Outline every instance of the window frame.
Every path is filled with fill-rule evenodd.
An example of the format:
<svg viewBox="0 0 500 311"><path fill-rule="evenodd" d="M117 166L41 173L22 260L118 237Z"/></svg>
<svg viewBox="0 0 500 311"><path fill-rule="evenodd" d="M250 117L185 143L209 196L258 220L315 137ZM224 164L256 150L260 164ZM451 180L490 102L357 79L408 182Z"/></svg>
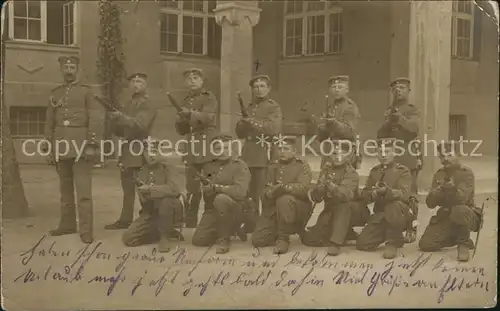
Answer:
<svg viewBox="0 0 500 311"><path fill-rule="evenodd" d="M324 10L311 11L307 11L307 6L309 2L305 1L302 2L302 12L298 13L287 13L288 6L291 4L289 0L284 1L283 16L283 28L282 49L284 58L291 58L306 57L330 55L337 55L343 53L343 47L340 51L330 52L330 18L331 14L339 14L343 25L343 19L342 15L343 11L342 7L335 5L328 7L329 3L326 1L323 2L325 6ZM308 53L308 21L309 17L313 17L316 16L324 16L324 41L325 51L321 53ZM302 24L302 49L300 55L287 55L287 48L286 44L287 36L287 20L299 19L300 17ZM340 33L343 37L343 27Z"/></svg>
<svg viewBox="0 0 500 311"><path fill-rule="evenodd" d="M459 12L458 9L458 3L462 1L453 1L452 6L452 32L451 49L452 57L457 59L470 60L474 59L474 28L475 6L472 1L463 1L464 2L469 4L471 9L471 13ZM469 35L469 45L468 56L457 55L458 43L458 32L457 27L458 23L458 19L467 20L470 24Z"/></svg>
<svg viewBox="0 0 500 311"><path fill-rule="evenodd" d="M40 43L53 45L58 46L77 46L78 39L77 32L79 22L78 21L78 1L72 0L68 1L68 3L64 3L63 7L67 5L70 1L73 3L73 44L69 44L47 43L47 0L15 0L18 1L24 1L24 3L31 2L40 1L40 40L22 39L14 38L14 1L10 1L7 3L8 7L8 11L9 27L8 36L9 40L18 42L33 43ZM63 21L63 25L60 26L63 27L63 43L65 39L64 36L64 10L62 14ZM28 16L27 19L31 19Z"/></svg>
<svg viewBox="0 0 500 311"><path fill-rule="evenodd" d="M160 46L160 52L163 53L177 55L186 55L200 57L209 57L208 52L208 26L209 18L215 18L215 13L209 11L209 1L203 0L203 12L186 10L182 6L184 1L176 1L177 5L177 8L169 7L160 7L160 14L173 14L177 15L177 50L175 53L174 51L162 50ZM185 16L200 18L202 18L203 31L202 32L202 54L194 53L184 52L183 35L184 37L183 26L183 20ZM163 36L161 29L160 30L160 35ZM161 22L160 25L161 28Z"/></svg>
<svg viewBox="0 0 500 311"><path fill-rule="evenodd" d="M20 139L33 138L35 139L44 137L43 128L45 126L46 118L46 107L40 106L11 106L9 110L9 119L11 135L13 139ZM37 117L36 122L37 134L29 133L31 128L30 126L32 123L30 118L34 115L30 115L28 122L20 121L19 115L23 110L28 112L28 114L35 112ZM19 128L20 123L27 124L28 128L28 134L19 134ZM16 126L16 131L13 131L13 126ZM41 131L38 126L43 125ZM16 118L16 120L13 119Z"/></svg>

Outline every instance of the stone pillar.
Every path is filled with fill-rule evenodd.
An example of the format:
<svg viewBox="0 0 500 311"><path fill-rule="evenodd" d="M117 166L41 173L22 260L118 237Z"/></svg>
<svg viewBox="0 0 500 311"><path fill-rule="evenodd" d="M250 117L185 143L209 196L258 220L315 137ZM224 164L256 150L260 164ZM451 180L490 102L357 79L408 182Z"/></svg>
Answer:
<svg viewBox="0 0 500 311"><path fill-rule="evenodd" d="M258 22L261 9L258 8L258 1L218 1L216 9L214 11L216 15L216 21L222 28L221 69L220 119L220 131L224 133L234 133L236 124L238 120L239 106L237 99L237 91L241 92L245 105L249 102L251 97L250 90L248 83L252 75L253 51L253 28Z"/></svg>
<svg viewBox="0 0 500 311"><path fill-rule="evenodd" d="M409 55L409 77L412 83L410 97L411 102L419 107L421 115L421 138L428 141L422 148L426 155L424 159L424 168L421 174L420 186L427 189L430 184L432 175L440 166L435 150L435 144L429 142L429 140L439 141L448 139L449 131L451 60L451 25L452 1L410 1Z"/></svg>

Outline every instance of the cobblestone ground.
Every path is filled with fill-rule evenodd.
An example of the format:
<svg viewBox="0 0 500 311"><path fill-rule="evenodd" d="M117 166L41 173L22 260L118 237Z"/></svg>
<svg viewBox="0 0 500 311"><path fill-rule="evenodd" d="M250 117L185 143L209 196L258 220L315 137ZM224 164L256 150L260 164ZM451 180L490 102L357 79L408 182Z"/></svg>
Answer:
<svg viewBox="0 0 500 311"><path fill-rule="evenodd" d="M121 193L118 170L109 168L94 170L95 231L96 241L85 249L76 235L53 238L43 236L58 223L59 209L58 179L54 170L38 167L23 167L22 174L32 216L22 220L3 220L2 237L2 275L3 307L8 310L41 310L110 309L119 310L228 308L338 308L397 307L404 308L427 307L483 307L496 305L497 215L497 202L489 201L486 205L486 219L475 258L466 264L456 262L456 248L451 248L432 254L418 252L416 243L404 247L394 261L381 259L381 251L365 253L346 245L343 253L335 258L326 256L325 249L304 247L295 237L288 255L274 256L270 248L254 249L247 243L234 240L230 254L218 256L212 248L196 248L190 244L192 229L185 230L186 241L179 244L176 250L163 256L156 252L155 245L132 248L124 247L121 242L121 231L105 231L102 226L115 220L121 208ZM419 222L425 226L432 214L422 205ZM487 196L481 195L477 200L480 205ZM318 210L310 221L312 225L316 219Z"/></svg>

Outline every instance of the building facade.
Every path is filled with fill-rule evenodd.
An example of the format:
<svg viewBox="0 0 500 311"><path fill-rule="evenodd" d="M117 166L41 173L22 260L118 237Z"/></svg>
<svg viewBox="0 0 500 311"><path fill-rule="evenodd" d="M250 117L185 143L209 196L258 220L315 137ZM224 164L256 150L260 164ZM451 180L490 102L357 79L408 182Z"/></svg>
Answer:
<svg viewBox="0 0 500 311"><path fill-rule="evenodd" d="M412 102L422 110L422 129L430 138L483 140L480 151L486 154L496 154L498 137L498 39L497 26L492 7L487 3L464 1L454 2L350 1L124 1L119 4L122 11L120 17L124 43L125 67L128 72L140 70L149 74L150 97L160 108L153 135L162 138L176 139L173 127L175 112L164 94L167 90L180 99L184 97L182 71L190 67L201 67L208 76L207 85L220 99L219 125L222 131L233 132L239 110L235 92L241 91L245 99L250 99L248 80L255 73L268 74L272 81L272 96L282 106L286 132L297 131L301 108L306 105L309 114L319 115L324 109L324 96L327 90L327 80L331 75L350 75L350 95L361 111L360 134L362 139L373 138L383 119L383 111L390 103L388 84L395 77L406 76L412 79ZM22 163L40 162L40 158L25 155L34 151L30 144L24 152L20 146L28 139L41 139L49 92L62 81L57 58L62 55L78 55L81 60L81 81L99 89L96 65L98 57L96 48L101 29L98 1L19 1L8 3L6 14L7 20L5 102L9 107L12 132L15 139L18 159Z"/></svg>

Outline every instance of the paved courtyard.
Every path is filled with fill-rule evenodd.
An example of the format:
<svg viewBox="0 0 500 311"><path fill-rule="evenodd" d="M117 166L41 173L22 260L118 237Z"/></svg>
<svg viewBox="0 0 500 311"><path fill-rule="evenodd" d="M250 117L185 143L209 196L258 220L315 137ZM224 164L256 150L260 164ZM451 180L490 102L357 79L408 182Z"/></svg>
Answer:
<svg viewBox="0 0 500 311"><path fill-rule="evenodd" d="M132 248L123 247L120 238L122 231L104 231L103 226L117 219L121 206L121 192L118 169L110 167L94 170L94 216L96 241L85 249L76 234L57 238L43 236L57 224L59 215L58 179L54 169L42 166L22 166L22 175L31 213L30 218L2 221L2 280L4 308L8 310L28 310L111 309L120 310L230 308L326 308L397 307L404 308L427 307L478 307L493 306L496 300L497 220L497 202L492 200L486 202L485 224L480 236L478 250L474 259L466 264L455 262L456 248L446 249L433 254L419 253L416 243L404 246L398 258L392 261L382 259L380 251L365 253L346 245L343 254L335 258L326 256L325 249L304 247L296 238L292 241L290 253L280 256L273 255L270 248L255 249L247 242L234 241L230 254L216 255L214 249L199 248L189 245L193 229L184 229L186 241L179 244L177 249L163 256L156 252L155 245ZM419 223L426 226L433 212L422 205ZM483 203L489 196L496 197L496 193L478 195L477 204ZM318 205L310 224L314 223L322 207ZM178 182L184 183L181 175Z"/></svg>

